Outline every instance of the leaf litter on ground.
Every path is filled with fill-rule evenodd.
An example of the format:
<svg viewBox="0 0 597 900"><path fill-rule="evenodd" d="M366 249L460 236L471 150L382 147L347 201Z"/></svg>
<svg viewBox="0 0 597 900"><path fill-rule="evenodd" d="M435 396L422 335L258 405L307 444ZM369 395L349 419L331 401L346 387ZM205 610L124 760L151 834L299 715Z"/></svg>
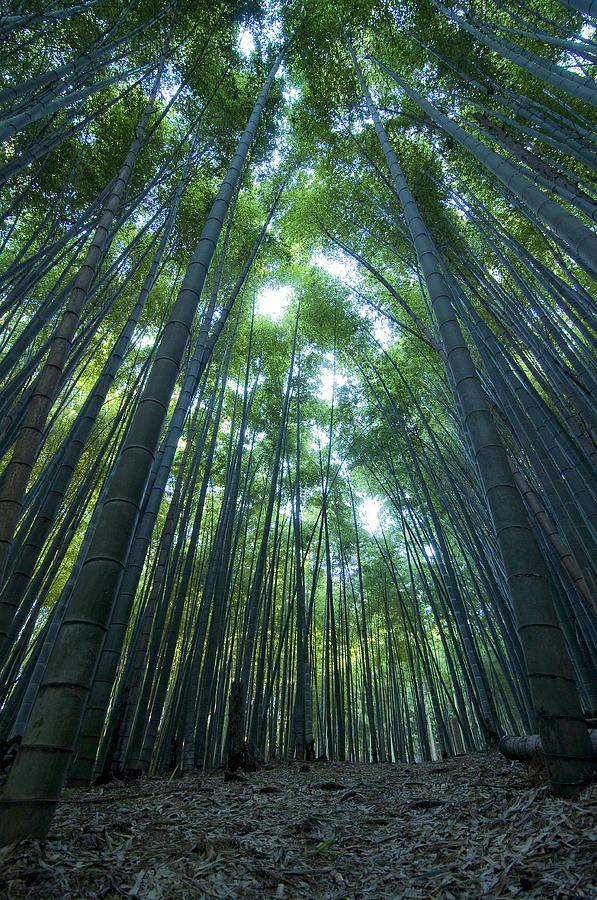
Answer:
<svg viewBox="0 0 597 900"><path fill-rule="evenodd" d="M147 900L309 898L320 900L421 900L429 898L556 898L560 900L593 900L597 895L597 785L589 786L574 800L557 799L522 763L509 762L496 753L477 754L436 762L385 764L315 763L306 774L297 763L273 761L237 781L225 781L223 771L185 773L177 779L144 777L132 782L114 782L97 789L71 791L60 804L47 842L24 841L0 851L0 895L8 900L82 900L138 897Z"/></svg>

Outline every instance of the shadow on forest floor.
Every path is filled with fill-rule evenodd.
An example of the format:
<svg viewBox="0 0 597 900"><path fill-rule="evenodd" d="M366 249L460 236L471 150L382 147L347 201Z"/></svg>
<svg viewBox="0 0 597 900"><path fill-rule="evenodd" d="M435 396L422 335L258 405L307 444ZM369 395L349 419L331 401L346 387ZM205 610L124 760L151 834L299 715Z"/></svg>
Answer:
<svg viewBox="0 0 597 900"><path fill-rule="evenodd" d="M520 897L549 899L597 898L597 785L587 788L577 801L550 798L537 774L492 752L421 764L366 764L312 763L302 772L300 763L273 762L235 780L224 780L223 772L191 773L178 778L148 778L72 793L61 802L47 843L23 842L0 852L0 897L59 900L134 897L150 900L158 898L256 898L296 898L381 900L385 898L442 898Z"/></svg>

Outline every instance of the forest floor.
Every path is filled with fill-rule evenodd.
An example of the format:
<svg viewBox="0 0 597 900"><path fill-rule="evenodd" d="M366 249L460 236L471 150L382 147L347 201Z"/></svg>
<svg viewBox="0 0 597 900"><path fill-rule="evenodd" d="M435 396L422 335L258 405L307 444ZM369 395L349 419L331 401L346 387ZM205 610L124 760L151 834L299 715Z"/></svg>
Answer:
<svg viewBox="0 0 597 900"><path fill-rule="evenodd" d="M572 801L550 797L540 773L520 763L510 763L495 752L417 764L348 764L321 762L307 764L272 762L227 781L222 771L116 782L86 791L65 792L47 842L22 842L0 851L0 896L15 900L23 898L69 900L134 897L144 900L200 900L204 898L296 898L380 900L384 898L473 898L518 897L547 900L597 897L597 784Z"/></svg>

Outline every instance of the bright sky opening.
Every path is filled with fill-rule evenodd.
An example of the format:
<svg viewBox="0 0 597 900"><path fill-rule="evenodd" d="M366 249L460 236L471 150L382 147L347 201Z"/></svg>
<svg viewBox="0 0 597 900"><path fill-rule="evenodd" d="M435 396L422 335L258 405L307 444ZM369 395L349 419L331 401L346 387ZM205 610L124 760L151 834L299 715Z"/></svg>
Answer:
<svg viewBox="0 0 597 900"><path fill-rule="evenodd" d="M256 307L258 314L269 317L274 321L279 321L286 309L293 294L292 286L287 285L279 287L266 287L258 294Z"/></svg>
<svg viewBox="0 0 597 900"><path fill-rule="evenodd" d="M332 257L329 257L322 253L318 253L313 262L333 277L338 279L348 285L357 286L360 280L358 267L355 261L344 254Z"/></svg>
<svg viewBox="0 0 597 900"><path fill-rule="evenodd" d="M255 51L255 42L250 30L244 29L240 32L237 44L240 53L247 58Z"/></svg>
<svg viewBox="0 0 597 900"><path fill-rule="evenodd" d="M289 105L293 105L300 97L301 93L299 88L292 86L286 86L283 91L283 95L285 100Z"/></svg>
<svg viewBox="0 0 597 900"><path fill-rule="evenodd" d="M330 365L323 365L320 371L320 387L318 393L319 398L331 404L333 395L337 395L338 389L348 382L345 376L339 371L337 366L334 374L333 359L332 353L325 353L324 360Z"/></svg>
<svg viewBox="0 0 597 900"><path fill-rule="evenodd" d="M348 287L360 288L362 283L361 275L358 265L355 260L341 252L331 258L320 252L314 259L315 264ZM366 304L356 300L360 314L370 322L375 338L382 348L387 349L391 345L394 335L389 319L376 313Z"/></svg>
<svg viewBox="0 0 597 900"><path fill-rule="evenodd" d="M385 498L366 496L362 500L358 509L361 522L366 531L370 534L377 532L380 526L380 516L386 501Z"/></svg>

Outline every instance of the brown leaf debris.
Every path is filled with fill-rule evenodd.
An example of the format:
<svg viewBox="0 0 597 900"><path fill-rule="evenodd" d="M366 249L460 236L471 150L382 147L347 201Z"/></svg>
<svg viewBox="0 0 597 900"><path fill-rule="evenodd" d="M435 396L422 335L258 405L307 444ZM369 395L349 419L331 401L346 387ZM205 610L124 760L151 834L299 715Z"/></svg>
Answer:
<svg viewBox="0 0 597 900"><path fill-rule="evenodd" d="M520 763L512 763L494 754L479 754L438 763L368 765L331 763L314 766L309 773L299 773L297 766L273 762L239 781L225 781L222 772L190 773L177 780L143 778L130 784L116 783L84 792L74 791L62 801L47 842L23 842L1 853L0 895L11 900L58 898L62 900L136 898L146 900L198 900L216 898L312 898L333 900L421 900L429 898L557 898L561 900L593 900L597 895L597 787L589 787L574 801L553 798Z"/></svg>

